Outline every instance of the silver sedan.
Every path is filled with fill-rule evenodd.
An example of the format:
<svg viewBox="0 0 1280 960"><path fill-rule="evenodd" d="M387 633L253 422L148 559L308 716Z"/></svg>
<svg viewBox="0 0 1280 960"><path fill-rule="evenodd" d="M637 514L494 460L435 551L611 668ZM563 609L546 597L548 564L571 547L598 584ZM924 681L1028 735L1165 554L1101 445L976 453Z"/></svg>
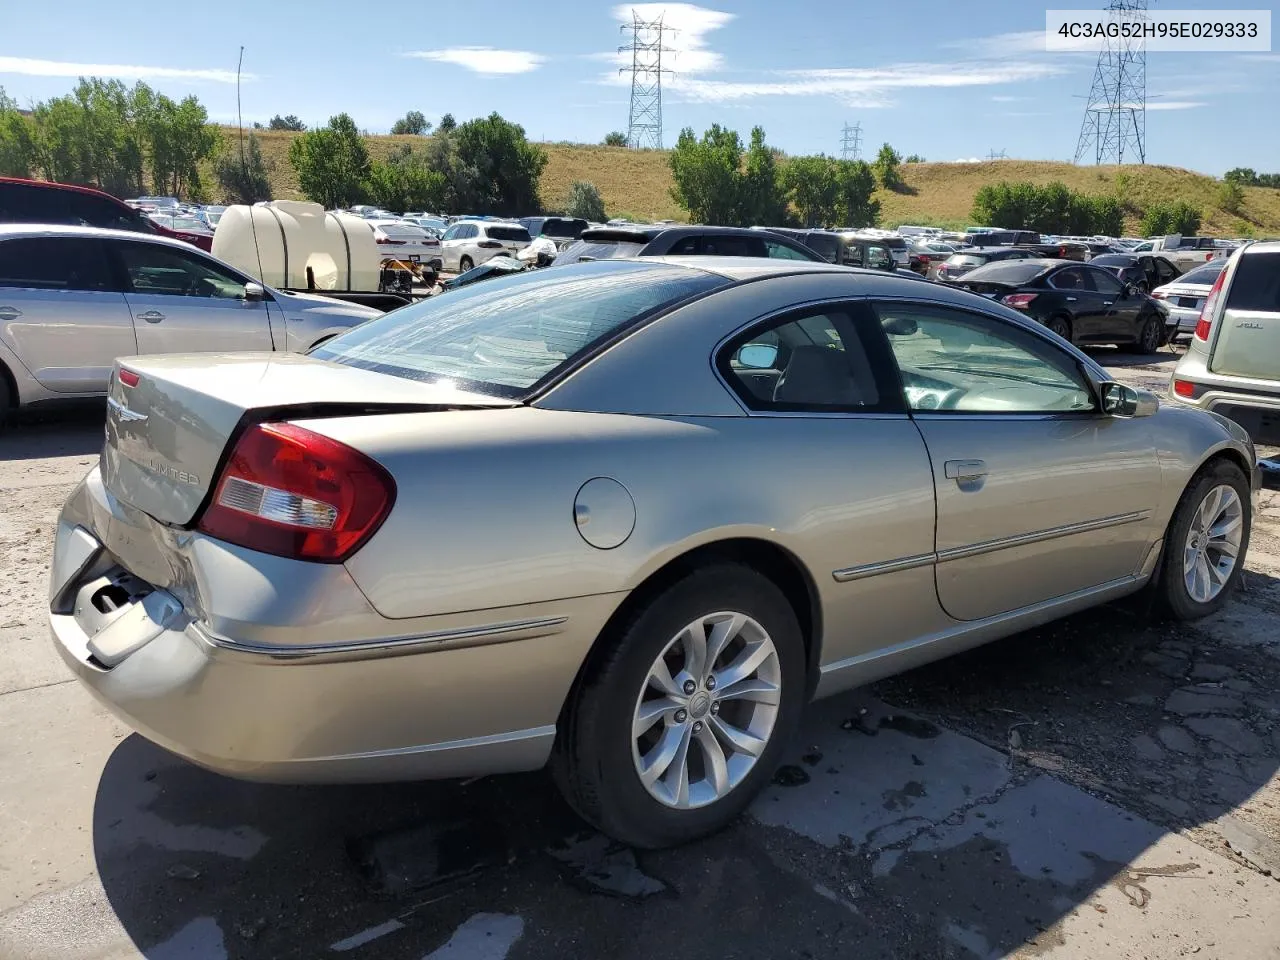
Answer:
<svg viewBox="0 0 1280 960"><path fill-rule="evenodd" d="M285 782L385 781L551 768L570 802L586 819L620 840L645 847L678 843L724 826L769 778L807 702L1140 590L1171 617L1196 618L1220 609L1241 577L1257 481L1253 447L1235 424L1118 384L1085 355L1026 318L976 295L875 272L793 261L696 258L592 262L479 283L388 314L302 356L261 354L127 358L114 371L103 458L71 496L59 520L49 599L53 640L68 666L99 699L143 735L200 765L238 777Z"/></svg>

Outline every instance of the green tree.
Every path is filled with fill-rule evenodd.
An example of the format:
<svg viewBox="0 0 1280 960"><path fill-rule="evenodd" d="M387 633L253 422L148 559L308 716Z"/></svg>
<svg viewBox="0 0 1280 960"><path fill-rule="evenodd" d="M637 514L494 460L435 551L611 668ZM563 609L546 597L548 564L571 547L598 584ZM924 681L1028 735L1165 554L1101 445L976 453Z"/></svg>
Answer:
<svg viewBox="0 0 1280 960"><path fill-rule="evenodd" d="M1223 177L1224 181L1236 183L1242 185L1254 186L1259 185L1259 177L1255 170L1248 168L1239 167L1229 170Z"/></svg>
<svg viewBox="0 0 1280 960"><path fill-rule="evenodd" d="M739 180L737 224L741 226L759 225L777 226L786 224L790 220L785 183L778 165L778 153L766 144L764 128L757 126L752 129L750 142L745 152L745 165Z"/></svg>
<svg viewBox="0 0 1280 960"><path fill-rule="evenodd" d="M889 144L884 143L878 153L874 165L875 171L880 183L885 189L894 191L898 190L904 185L901 177L899 168L902 161L901 155Z"/></svg>
<svg viewBox="0 0 1280 960"><path fill-rule="evenodd" d="M902 162L905 163L922 163L926 162L924 157L918 154L913 153L905 157Z"/></svg>
<svg viewBox="0 0 1280 960"><path fill-rule="evenodd" d="M835 176L837 188L837 198L835 220L840 226L857 227L875 226L879 220L880 204L873 196L876 186L875 176L869 164L861 160L841 160L835 162Z"/></svg>
<svg viewBox="0 0 1280 960"><path fill-rule="evenodd" d="M437 129L441 132L446 133L452 132L457 126L456 121L451 113L447 113L442 116Z"/></svg>
<svg viewBox="0 0 1280 960"><path fill-rule="evenodd" d="M214 163L214 175L220 187L222 198L229 203L251 204L271 199L270 167L263 154L259 137L251 131L242 147L239 141L225 143Z"/></svg>
<svg viewBox="0 0 1280 960"><path fill-rule="evenodd" d="M570 186L564 210L568 216L581 218L594 222L603 222L606 218L605 206L598 189L593 182L580 180L573 182Z"/></svg>
<svg viewBox="0 0 1280 960"><path fill-rule="evenodd" d="M348 207L362 200L371 169L367 148L352 118L345 112L331 118L325 127L303 133L290 144L289 159L297 174L300 187L305 196L329 209Z"/></svg>
<svg viewBox="0 0 1280 960"><path fill-rule="evenodd" d="M792 205L796 208L801 224L806 227L824 227L834 225L840 212L841 186L838 176L836 161L826 155L799 156L790 160L785 169L785 180Z"/></svg>
<svg viewBox="0 0 1280 960"><path fill-rule="evenodd" d="M669 157L674 183L671 196L684 209L689 211L690 221L710 225L738 225L741 216L739 183L743 152L743 145L737 133L714 124L698 139L691 128L683 129Z"/></svg>
<svg viewBox="0 0 1280 960"><path fill-rule="evenodd" d="M19 112L18 104L0 86L0 176L29 177L37 167L35 128L30 119Z"/></svg>
<svg viewBox="0 0 1280 960"><path fill-rule="evenodd" d="M136 124L149 157L154 190L157 194L201 198L203 190L200 171L201 163L214 155L221 141L221 136L217 127L208 123L207 111L193 95L176 102L162 94L156 94L143 84L139 84L130 95Z"/></svg>
<svg viewBox="0 0 1280 960"><path fill-rule="evenodd" d="M394 211L443 209L447 184L444 175L430 166L426 152L409 144L402 144L384 161L372 161L366 192L373 203Z"/></svg>
<svg viewBox="0 0 1280 960"><path fill-rule="evenodd" d="M1143 234L1149 236L1170 235L1168 234L1193 235L1199 230L1201 220L1201 211L1184 201L1177 201L1172 203L1157 203L1150 206L1145 211L1140 228Z"/></svg>
<svg viewBox="0 0 1280 960"><path fill-rule="evenodd" d="M432 165L444 175L452 195L448 198L451 208L481 214L519 214L535 212L539 209L539 191L540 179L548 158L542 148L528 142L523 127L504 119L496 112L485 118L471 120L459 126L445 137L442 152L444 166Z"/></svg>
<svg viewBox="0 0 1280 960"><path fill-rule="evenodd" d="M431 125L420 111L410 111L402 118L396 121L391 128L391 135L425 135L430 131Z"/></svg>
<svg viewBox="0 0 1280 960"><path fill-rule="evenodd" d="M1244 193L1243 189L1238 181L1228 179L1218 186L1216 199L1218 207L1231 214L1237 214L1241 211L1244 200Z"/></svg>
<svg viewBox="0 0 1280 960"><path fill-rule="evenodd" d="M268 129L276 131L283 131L304 132L308 128L294 115L290 115L283 117L276 115L269 122Z"/></svg>
<svg viewBox="0 0 1280 960"><path fill-rule="evenodd" d="M602 143L607 146L624 147L628 145L628 138L626 133L619 131L614 131L607 134Z"/></svg>

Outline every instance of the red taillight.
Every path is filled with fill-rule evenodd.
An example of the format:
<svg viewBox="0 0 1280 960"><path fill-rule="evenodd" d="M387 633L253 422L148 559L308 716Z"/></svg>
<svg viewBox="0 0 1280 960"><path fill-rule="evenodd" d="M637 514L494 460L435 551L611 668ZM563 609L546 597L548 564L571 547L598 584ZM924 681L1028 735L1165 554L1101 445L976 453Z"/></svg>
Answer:
<svg viewBox="0 0 1280 960"><path fill-rule="evenodd" d="M1195 392L1195 386L1191 382L1182 380L1175 379L1173 382L1173 392L1178 396L1186 398L1194 398Z"/></svg>
<svg viewBox="0 0 1280 960"><path fill-rule="evenodd" d="M1151 292L1150 296L1154 299L1163 300L1168 298L1168 294L1162 291L1159 290Z"/></svg>
<svg viewBox="0 0 1280 960"><path fill-rule="evenodd" d="M503 246L500 242L492 240L483 240L476 245L480 248L491 249L499 249Z"/></svg>
<svg viewBox="0 0 1280 960"><path fill-rule="evenodd" d="M131 387L136 387L140 381L140 376L137 372L124 368L120 368L118 372L118 379L124 386Z"/></svg>
<svg viewBox="0 0 1280 960"><path fill-rule="evenodd" d="M1001 299L1001 303L1016 309L1026 309L1031 302L1035 300L1038 294L1030 293L1019 293L1005 296Z"/></svg>
<svg viewBox="0 0 1280 960"><path fill-rule="evenodd" d="M404 245L407 241L396 240L384 237L374 239L376 243L382 245Z"/></svg>
<svg viewBox="0 0 1280 960"><path fill-rule="evenodd" d="M1226 272L1225 268L1218 275L1203 305L1194 333L1194 338L1207 343L1211 330L1213 315L1224 283Z"/></svg>
<svg viewBox="0 0 1280 960"><path fill-rule="evenodd" d="M395 483L386 470L365 455L341 443L288 423L251 425L241 437L220 476L212 501L198 523L199 530L225 541L259 551L297 559L334 563L343 561L372 536L390 512L396 493Z"/></svg>

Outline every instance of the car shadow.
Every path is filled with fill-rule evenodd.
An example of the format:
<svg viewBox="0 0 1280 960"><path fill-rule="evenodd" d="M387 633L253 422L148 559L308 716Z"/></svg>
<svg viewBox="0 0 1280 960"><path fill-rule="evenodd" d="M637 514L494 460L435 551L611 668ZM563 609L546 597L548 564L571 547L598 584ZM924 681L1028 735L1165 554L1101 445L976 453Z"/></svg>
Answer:
<svg viewBox="0 0 1280 960"><path fill-rule="evenodd" d="M24 410L12 415L7 423L0 425L0 461L24 460L64 456L77 456L99 453L104 440L105 404L99 400L86 400Z"/></svg>
<svg viewBox="0 0 1280 960"><path fill-rule="evenodd" d="M1280 703L1280 661L1208 640L1191 631L1147 624L1129 608L1108 606L814 705L776 777L745 818L709 840L667 851L639 853L611 845L576 819L541 772L460 782L334 787L283 787L233 781L192 766L135 735L119 743L102 771L92 820L96 866L113 913L145 957L312 957L332 952L417 960L444 944L477 935L520 938L519 957L816 956L1003 955L1030 943L1048 947L1066 937L1064 918L1081 905L1159 883L1159 871L1133 865L1158 841L1190 826L1207 828L1242 805L1276 773L1279 745L1265 727ZM1188 871L1212 884L1210 854L1189 845Z"/></svg>

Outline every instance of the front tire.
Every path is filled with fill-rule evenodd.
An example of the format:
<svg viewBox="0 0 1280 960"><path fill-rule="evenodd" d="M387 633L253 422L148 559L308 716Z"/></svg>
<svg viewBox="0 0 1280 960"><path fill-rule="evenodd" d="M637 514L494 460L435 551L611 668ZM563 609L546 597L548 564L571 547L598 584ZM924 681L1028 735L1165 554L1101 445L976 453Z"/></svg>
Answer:
<svg viewBox="0 0 1280 960"><path fill-rule="evenodd" d="M555 778L570 805L588 822L619 841L639 848L660 848L690 841L721 829L738 816L769 779L798 722L806 690L804 643L794 610L775 584L755 570L738 564L722 564L698 570L671 585L606 635L566 706L552 759Z"/></svg>
<svg viewBox="0 0 1280 960"><path fill-rule="evenodd" d="M1164 613L1177 620L1196 620L1217 612L1227 601L1241 577L1250 537L1252 504L1249 481L1239 466L1227 460L1216 460L1201 470L1187 487L1175 511L1166 534L1162 564L1155 586L1157 600Z"/></svg>
<svg viewBox="0 0 1280 960"><path fill-rule="evenodd" d="M1137 339L1134 343L1122 345L1122 349L1132 352L1149 355L1158 352L1163 338L1163 323L1155 316L1147 315L1140 326Z"/></svg>
<svg viewBox="0 0 1280 960"><path fill-rule="evenodd" d="M474 268L474 263L471 257L463 255L459 261L459 273L464 273Z"/></svg>

